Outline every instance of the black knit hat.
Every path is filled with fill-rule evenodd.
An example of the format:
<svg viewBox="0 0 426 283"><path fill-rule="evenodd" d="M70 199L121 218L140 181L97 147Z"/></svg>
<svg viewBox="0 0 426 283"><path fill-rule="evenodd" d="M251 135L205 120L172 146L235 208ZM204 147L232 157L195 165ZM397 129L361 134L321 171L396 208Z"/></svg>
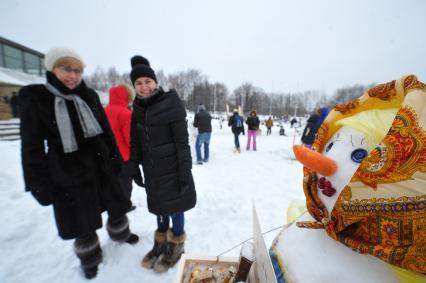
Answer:
<svg viewBox="0 0 426 283"><path fill-rule="evenodd" d="M132 70L130 74L130 77L133 85L136 80L140 77L147 77L153 79L157 84L157 79L154 71L150 66L150 64L148 60L142 56L138 55L136 55L131 58L131 64Z"/></svg>

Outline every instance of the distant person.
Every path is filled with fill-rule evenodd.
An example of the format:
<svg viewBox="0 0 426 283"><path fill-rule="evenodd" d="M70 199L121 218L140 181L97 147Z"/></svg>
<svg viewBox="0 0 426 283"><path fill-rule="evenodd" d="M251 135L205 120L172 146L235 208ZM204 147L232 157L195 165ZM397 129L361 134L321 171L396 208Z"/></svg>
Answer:
<svg viewBox="0 0 426 283"><path fill-rule="evenodd" d="M271 117L269 117L267 121L266 120L265 124L267 128L267 135L270 135L271 134L271 130L273 126L273 121Z"/></svg>
<svg viewBox="0 0 426 283"><path fill-rule="evenodd" d="M249 116L246 121L246 123L248 126L248 130L247 141L246 150L250 150L251 144L251 140L253 140L252 148L255 152L257 150L256 145L256 134L259 128L260 123L259 119L255 110L254 110L250 112Z"/></svg>
<svg viewBox="0 0 426 283"><path fill-rule="evenodd" d="M281 136L285 136L285 130L282 124L280 126L279 135Z"/></svg>
<svg viewBox="0 0 426 283"><path fill-rule="evenodd" d="M303 145L309 148L312 148L312 145L315 139L316 134L319 126L320 116L316 113L311 114L307 121L307 123L301 137L301 142L302 140Z"/></svg>
<svg viewBox="0 0 426 283"><path fill-rule="evenodd" d="M95 91L87 87L83 79L84 63L80 55L68 48L53 48L45 54L46 83L30 85L22 88L19 93L21 116L20 129L22 162L25 187L43 207L52 205L59 236L65 240L74 239L74 251L79 259L86 278L94 278L97 274L98 266L102 260L102 252L96 230L102 227L102 212L106 210L108 214L106 229L111 239L118 242L133 244L138 243L138 236L130 232L128 219L125 215L131 204L121 187L118 176L121 169L121 158L112 132L98 95Z"/></svg>
<svg viewBox="0 0 426 283"><path fill-rule="evenodd" d="M131 90L126 85L121 85L110 88L109 93L109 102L105 109L105 111L113 132L119 149L124 162L120 175L120 180L122 187L129 199L131 199L132 187L132 168L129 162L130 154L130 133L131 117L132 113L129 107L129 103L133 102L133 95ZM128 211L130 211L136 208L133 204Z"/></svg>
<svg viewBox="0 0 426 283"><path fill-rule="evenodd" d="M221 117L220 115L219 122L220 129L222 129L224 120L225 120L222 115Z"/></svg>
<svg viewBox="0 0 426 283"><path fill-rule="evenodd" d="M201 165L204 162L208 162L209 158L209 145L212 131L212 127L211 122L212 118L210 114L206 110L204 105L198 105L198 111L194 118L193 126L198 128L198 133L195 146L196 148L196 152L197 164ZM204 146L204 158L202 158L201 149L202 146Z"/></svg>
<svg viewBox="0 0 426 283"><path fill-rule="evenodd" d="M13 93L10 99L10 105L12 113L12 116L15 118L19 117L19 108L18 97L16 93L17 92L13 92Z"/></svg>
<svg viewBox="0 0 426 283"><path fill-rule="evenodd" d="M293 117L290 122L290 124L291 128L295 128L297 123L299 122L297 121L296 117Z"/></svg>
<svg viewBox="0 0 426 283"><path fill-rule="evenodd" d="M159 273L165 272L176 264L184 252L184 245L186 240L184 212L193 208L196 204L196 195L195 186L191 170L192 162L185 108L176 91L172 90L165 90L158 85L156 75L146 58L137 55L131 58L131 67L130 78L135 89L137 95L133 103L133 107L131 131L131 147L130 160L135 164L135 171L139 173L134 176L135 183L145 187L149 212L156 216L156 229L153 236L154 243L152 249L143 257L142 266ZM138 165L142 165L145 180L144 184Z"/></svg>
<svg viewBox="0 0 426 283"><path fill-rule="evenodd" d="M329 112L329 108L325 107L321 107L318 109L309 117L301 138L303 145L309 148L312 148L316 135L317 132L323 122L327 116Z"/></svg>
<svg viewBox="0 0 426 283"><path fill-rule="evenodd" d="M234 135L234 138L235 152L241 153L240 147L239 136L242 132L244 135L244 130L243 119L238 113L238 109L234 109L233 111L233 115L229 118L228 124L231 128Z"/></svg>

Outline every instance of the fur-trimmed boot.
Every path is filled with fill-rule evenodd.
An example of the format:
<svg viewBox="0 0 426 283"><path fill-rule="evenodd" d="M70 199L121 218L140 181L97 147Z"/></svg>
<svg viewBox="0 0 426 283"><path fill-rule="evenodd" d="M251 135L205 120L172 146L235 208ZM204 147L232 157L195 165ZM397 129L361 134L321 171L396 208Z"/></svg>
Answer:
<svg viewBox="0 0 426 283"><path fill-rule="evenodd" d="M81 236L76 238L74 244L74 251L80 260L82 269L86 278L89 279L96 277L98 270L98 266L102 259L102 252L98 238L97 234L94 232L85 236Z"/></svg>
<svg viewBox="0 0 426 283"><path fill-rule="evenodd" d="M171 230L167 230L167 244L164 253L160 255L158 259L155 263L153 268L155 272L159 273L166 272L169 268L174 266L179 260L181 256L184 252L184 243L186 239L186 233L178 236L175 236Z"/></svg>
<svg viewBox="0 0 426 283"><path fill-rule="evenodd" d="M154 265L160 255L165 251L167 240L167 234L168 233L164 232L155 231L154 236L154 245L152 249L146 254L142 261L142 266L149 269L153 268Z"/></svg>
<svg viewBox="0 0 426 283"><path fill-rule="evenodd" d="M109 217L107 221L107 231L111 239L118 242L124 242L128 243L132 245L136 244L139 240L139 238L137 235L130 232L128 219L126 215L124 215L124 216L120 218L112 219Z"/></svg>

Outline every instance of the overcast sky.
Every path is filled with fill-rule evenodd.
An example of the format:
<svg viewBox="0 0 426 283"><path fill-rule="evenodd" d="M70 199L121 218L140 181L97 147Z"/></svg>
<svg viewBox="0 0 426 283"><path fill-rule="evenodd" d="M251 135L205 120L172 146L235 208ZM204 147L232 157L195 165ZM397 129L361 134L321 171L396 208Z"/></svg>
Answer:
<svg viewBox="0 0 426 283"><path fill-rule="evenodd" d="M364 84L385 82L410 73L416 74L422 81L426 82L426 0L314 0L306 1L264 0L260 1L244 0L155 0L149 1L75 0L71 1L51 0L0 0L0 35L6 38L44 53L54 46L65 46L73 48L81 54L87 65L86 73L92 73L98 65L104 68L114 66L121 72L130 71L130 56L140 54L148 58L155 70L164 70L166 74L191 68L198 69L209 78L210 82L224 82L231 91L243 82L251 82L267 91L299 91L316 89L331 92L337 88L358 83Z"/></svg>

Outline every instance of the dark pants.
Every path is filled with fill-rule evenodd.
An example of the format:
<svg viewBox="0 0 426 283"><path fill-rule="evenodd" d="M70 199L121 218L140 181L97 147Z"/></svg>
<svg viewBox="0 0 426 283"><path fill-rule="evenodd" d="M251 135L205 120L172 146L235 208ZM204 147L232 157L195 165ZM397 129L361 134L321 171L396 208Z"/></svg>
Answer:
<svg viewBox="0 0 426 283"><path fill-rule="evenodd" d="M170 218L172 219L173 227L172 226L172 231L175 236L179 236L183 234L184 234L184 213L182 212L178 212L180 213L175 213L170 215L164 216L157 216L157 226L158 226L157 230L162 233L167 231L169 228Z"/></svg>
<svg viewBox="0 0 426 283"><path fill-rule="evenodd" d="M269 126L267 129L267 135L270 135L271 133L271 129Z"/></svg>
<svg viewBox="0 0 426 283"><path fill-rule="evenodd" d="M234 133L234 143L236 148L240 148L239 137L240 132L236 133Z"/></svg>

